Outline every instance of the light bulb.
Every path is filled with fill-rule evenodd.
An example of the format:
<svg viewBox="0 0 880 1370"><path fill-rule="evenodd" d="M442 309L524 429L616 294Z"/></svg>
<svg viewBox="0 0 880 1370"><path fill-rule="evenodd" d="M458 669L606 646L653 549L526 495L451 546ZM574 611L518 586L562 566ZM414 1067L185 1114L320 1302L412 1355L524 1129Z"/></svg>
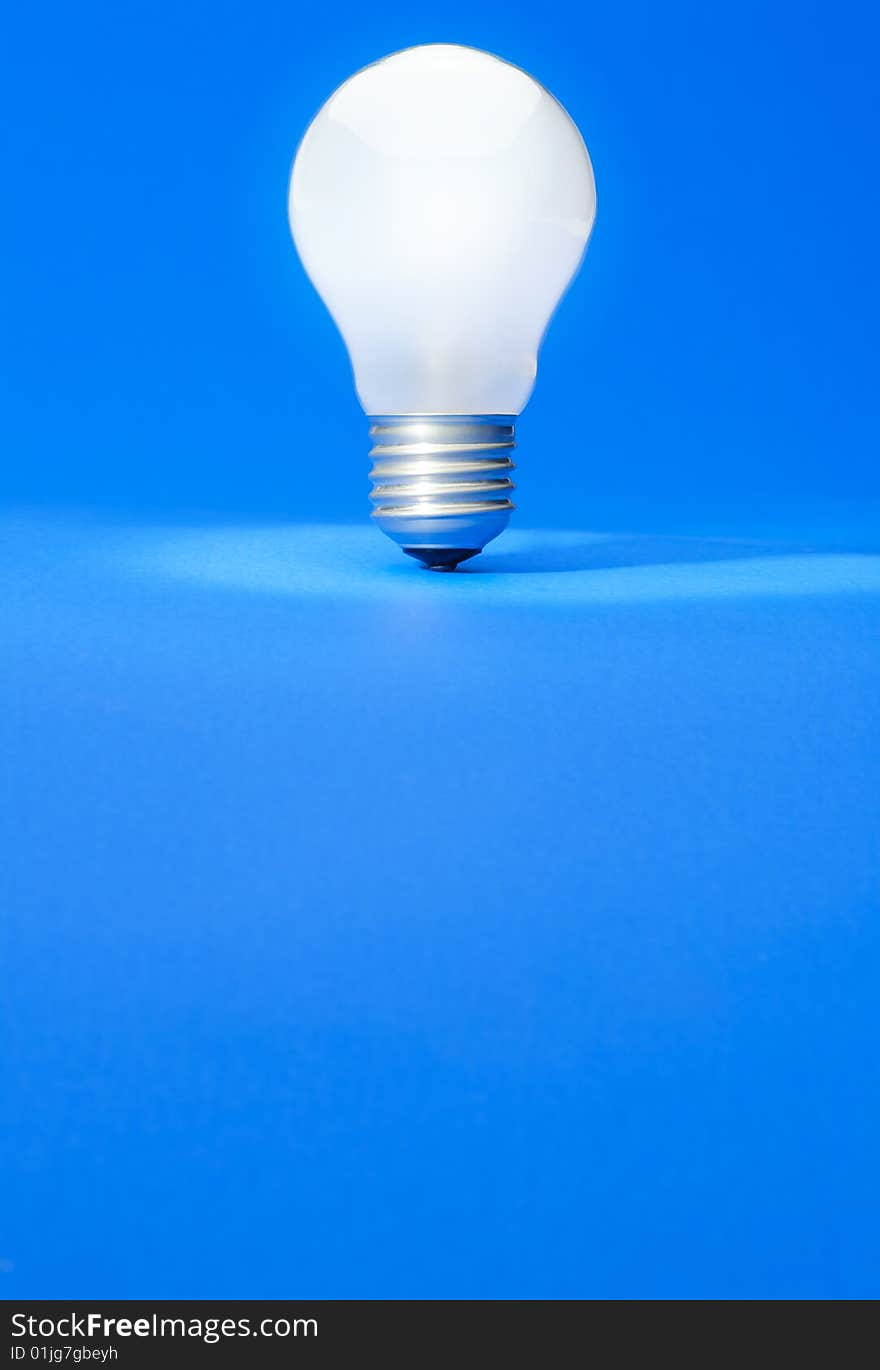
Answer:
<svg viewBox="0 0 880 1370"><path fill-rule="evenodd" d="M288 192L292 234L304 266L343 335L350 354L359 399L371 422L374 519L393 540L431 569L452 569L498 535L510 520L515 421L535 386L538 349L552 313L581 262L595 216L595 186L589 155L576 125L557 101L530 75L491 54L460 45L427 45L400 51L354 74L333 93L308 128L295 158Z"/></svg>

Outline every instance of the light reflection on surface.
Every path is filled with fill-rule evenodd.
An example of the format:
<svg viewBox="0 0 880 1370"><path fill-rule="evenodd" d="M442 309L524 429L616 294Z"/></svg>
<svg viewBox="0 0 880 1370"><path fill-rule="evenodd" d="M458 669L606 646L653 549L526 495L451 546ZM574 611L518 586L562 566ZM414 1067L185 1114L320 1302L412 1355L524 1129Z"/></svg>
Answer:
<svg viewBox="0 0 880 1370"><path fill-rule="evenodd" d="M129 532L114 542L110 556L129 571L168 580L188 581L264 594L369 598L431 598L471 603L601 604L880 593L880 554L806 551L774 544L736 540L509 530L500 544L453 576L436 576L407 564L370 525L323 525L233 526L229 527Z"/></svg>

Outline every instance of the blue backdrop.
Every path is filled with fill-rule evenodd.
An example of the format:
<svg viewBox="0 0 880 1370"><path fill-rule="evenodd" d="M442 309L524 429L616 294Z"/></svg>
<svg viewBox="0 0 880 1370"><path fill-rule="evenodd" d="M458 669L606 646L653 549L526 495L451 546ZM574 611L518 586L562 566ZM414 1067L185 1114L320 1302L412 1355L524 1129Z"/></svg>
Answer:
<svg viewBox="0 0 880 1370"><path fill-rule="evenodd" d="M5 146L2 615L0 694L3 979L0 1294L17 1296L853 1296L878 1294L880 701L877 343L876 10L867 4L560 4L284 5L264 0L18 6L2 58ZM286 175L299 135L339 80L389 50L432 40L487 47L535 72L583 129L597 172L599 218L583 271L553 324L520 435L517 530L453 578L422 573L366 524L367 435L341 342L298 263L286 229Z"/></svg>
<svg viewBox="0 0 880 1370"><path fill-rule="evenodd" d="M337 83L363 64L412 42L463 41L498 52L535 73L566 106L586 137L596 168L599 209L586 265L548 335L535 394L521 428L520 503L532 522L565 524L624 504L629 519L659 502L682 515L762 502L773 508L810 496L852 501L879 494L877 183L876 7L866 3L648 3L535 5L448 0L379 6L183 0L16 6L3 79L7 205L3 223L8 359L3 369L6 487L23 500L128 503L361 518L365 503L368 440L342 344L297 261L286 223L286 183L292 155L308 122Z"/></svg>

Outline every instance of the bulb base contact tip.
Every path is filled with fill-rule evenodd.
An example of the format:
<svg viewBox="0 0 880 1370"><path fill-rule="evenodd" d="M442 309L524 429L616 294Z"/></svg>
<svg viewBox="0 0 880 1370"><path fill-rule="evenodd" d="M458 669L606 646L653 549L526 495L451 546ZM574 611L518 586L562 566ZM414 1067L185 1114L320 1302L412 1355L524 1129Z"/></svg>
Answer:
<svg viewBox="0 0 880 1370"><path fill-rule="evenodd" d="M432 570L454 570L459 563L476 555L507 526L514 507L509 497L515 486L509 476L515 467L510 455L514 448L514 416L425 416L377 417L371 420L373 517L381 529L407 553Z"/></svg>
<svg viewBox="0 0 880 1370"><path fill-rule="evenodd" d="M461 562L479 554L482 549L415 547L404 546L402 550L408 555L418 560L428 570L445 572L454 571Z"/></svg>

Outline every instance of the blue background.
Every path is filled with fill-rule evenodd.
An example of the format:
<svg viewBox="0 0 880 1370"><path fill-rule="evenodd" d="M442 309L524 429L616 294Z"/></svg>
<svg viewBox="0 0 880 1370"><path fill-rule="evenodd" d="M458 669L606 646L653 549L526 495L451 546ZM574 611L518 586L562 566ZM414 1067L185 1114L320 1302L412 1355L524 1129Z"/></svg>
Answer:
<svg viewBox="0 0 880 1370"><path fill-rule="evenodd" d="M2 809L3 1094L0 1290L5 1296L876 1296L878 1288L880 745L877 186L876 15L870 5L556 5L297 6L268 3L92 3L18 7L2 60L4 148L3 528ZM596 166L600 214L584 269L553 324L520 435L517 530L453 578L423 574L365 523L367 435L340 340L297 263L284 218L288 163L308 120L341 78L385 52L423 41L461 41L495 50L543 79L583 129Z"/></svg>

